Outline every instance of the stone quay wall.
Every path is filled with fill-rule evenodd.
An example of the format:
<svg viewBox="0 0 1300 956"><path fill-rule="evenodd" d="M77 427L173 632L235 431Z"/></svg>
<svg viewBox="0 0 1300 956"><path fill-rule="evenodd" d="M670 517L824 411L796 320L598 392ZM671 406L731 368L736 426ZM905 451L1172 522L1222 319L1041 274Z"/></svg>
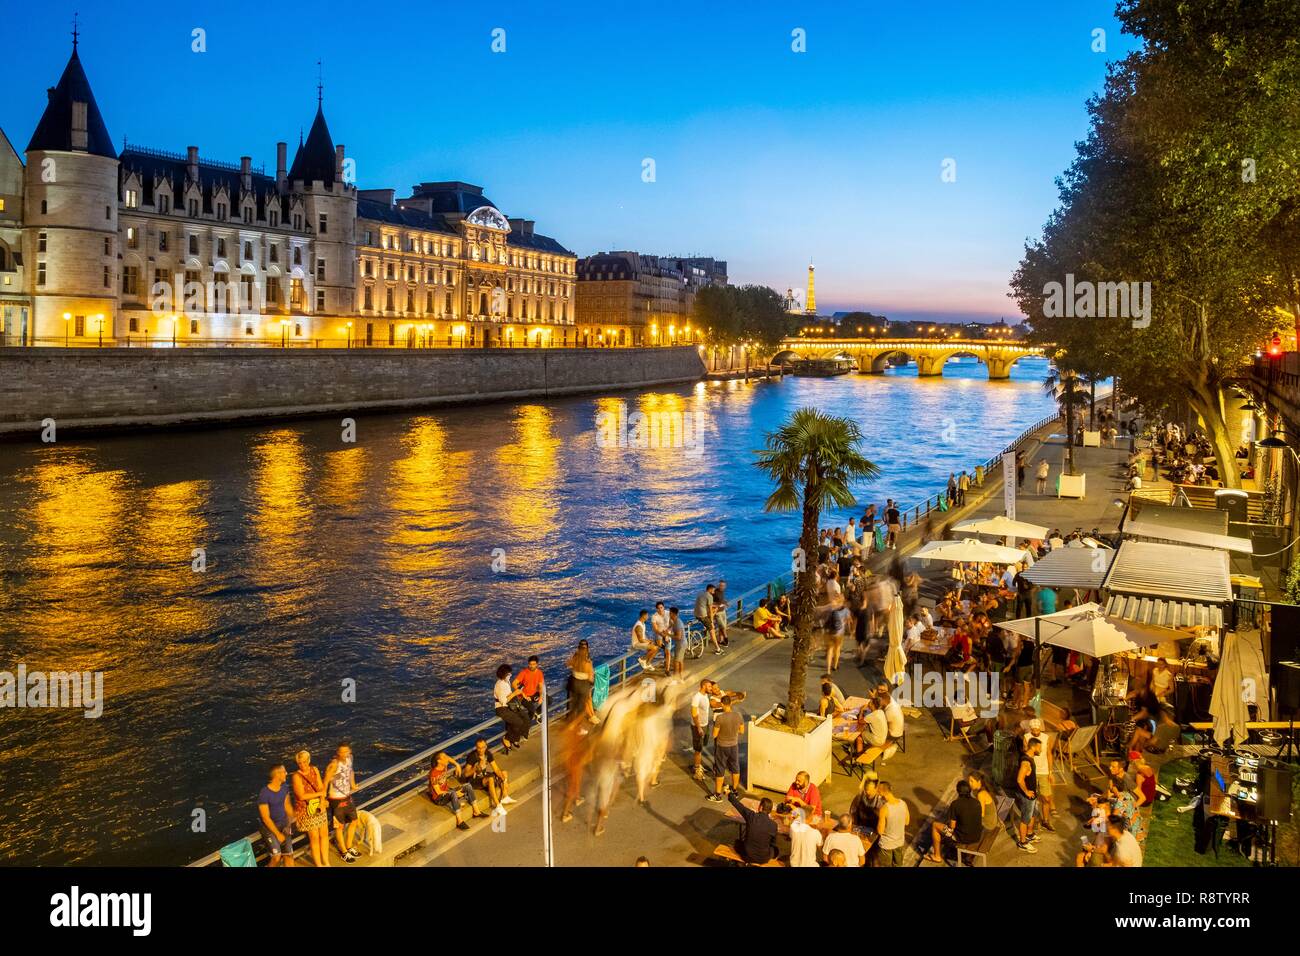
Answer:
<svg viewBox="0 0 1300 956"><path fill-rule="evenodd" d="M44 420L53 419L59 431L171 426L411 408L588 393L699 381L707 371L696 347L599 349L298 349L244 348L123 349L0 348L0 435L38 439Z"/></svg>

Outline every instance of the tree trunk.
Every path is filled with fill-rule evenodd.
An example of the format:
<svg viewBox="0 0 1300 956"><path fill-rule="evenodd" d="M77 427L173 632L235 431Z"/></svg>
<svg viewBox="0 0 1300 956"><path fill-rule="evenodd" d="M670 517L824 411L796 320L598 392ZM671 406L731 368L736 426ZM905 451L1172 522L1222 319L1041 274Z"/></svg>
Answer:
<svg viewBox="0 0 1300 956"><path fill-rule="evenodd" d="M813 621L816 600L815 587L815 572L818 554L819 509L813 483L810 479L804 490L803 522L799 545L804 557L803 570L796 573L792 613L794 628L787 706L786 723L793 728L798 726L804 712L805 690L808 651L811 646Z"/></svg>
<svg viewBox="0 0 1300 956"><path fill-rule="evenodd" d="M1073 376L1064 378L1062 383L1065 390L1063 394L1066 399L1066 430L1067 434L1066 457L1066 474L1075 475L1074 444L1074 431L1075 409L1074 402L1075 394L1074 390L1075 386Z"/></svg>
<svg viewBox="0 0 1300 956"><path fill-rule="evenodd" d="M1223 486L1227 488L1241 488L1235 455L1236 447L1228 430L1223 408L1222 393L1217 387L1206 384L1190 388L1188 392L1188 401L1191 408L1202 420L1211 442Z"/></svg>
<svg viewBox="0 0 1300 956"><path fill-rule="evenodd" d="M1090 391L1089 429L1090 430L1095 430L1096 391L1096 383L1095 378L1091 378L1089 383Z"/></svg>

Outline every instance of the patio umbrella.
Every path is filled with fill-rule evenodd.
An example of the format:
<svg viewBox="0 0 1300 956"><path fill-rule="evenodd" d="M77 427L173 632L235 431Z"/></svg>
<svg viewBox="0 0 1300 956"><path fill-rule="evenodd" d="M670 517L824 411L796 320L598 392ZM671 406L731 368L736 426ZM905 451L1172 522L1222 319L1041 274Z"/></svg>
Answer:
<svg viewBox="0 0 1300 956"><path fill-rule="evenodd" d="M1141 650L1141 645L1133 642L1121 629L1099 612L1093 612L1086 616L1077 618L1055 633L1043 638L1046 643L1078 652L1094 658L1103 658L1117 653Z"/></svg>
<svg viewBox="0 0 1300 956"><path fill-rule="evenodd" d="M903 607L901 597L896 594L887 615L887 628L889 644L883 667L883 671L887 679L894 684L898 683L900 676L905 673L907 661L905 652L902 648L903 624Z"/></svg>
<svg viewBox="0 0 1300 956"><path fill-rule="evenodd" d="M952 531L984 534L1010 538L1043 539L1048 534L1049 528L1017 520L1003 514L991 517L964 521L954 526Z"/></svg>
<svg viewBox="0 0 1300 956"><path fill-rule="evenodd" d="M1216 743L1223 745L1231 738L1239 743L1248 739L1247 723L1249 719L1247 707L1249 694L1243 691L1252 687L1266 695L1268 686L1263 677L1264 667L1260 648L1233 631L1226 636L1212 693L1210 711L1213 718L1213 733Z"/></svg>
<svg viewBox="0 0 1300 956"><path fill-rule="evenodd" d="M984 543L972 538L954 541L938 540L929 542L913 553L912 557L920 559L929 559L970 563L1014 564L1024 559L1025 550Z"/></svg>
<svg viewBox="0 0 1300 956"><path fill-rule="evenodd" d="M1075 607L1049 614L996 623L997 626L1026 637L1038 637L1042 642L1067 647L1095 657L1117 652L1134 650L1154 645L1170 638L1169 629L1146 627L1112 616L1105 615L1103 606L1095 603L1086 603ZM1078 631L1073 639L1082 642L1093 640L1096 646L1101 646L1111 632L1117 633L1128 646L1098 653L1053 639L1069 629L1082 625L1093 629L1089 631ZM1090 621L1104 622L1105 628L1090 625Z"/></svg>

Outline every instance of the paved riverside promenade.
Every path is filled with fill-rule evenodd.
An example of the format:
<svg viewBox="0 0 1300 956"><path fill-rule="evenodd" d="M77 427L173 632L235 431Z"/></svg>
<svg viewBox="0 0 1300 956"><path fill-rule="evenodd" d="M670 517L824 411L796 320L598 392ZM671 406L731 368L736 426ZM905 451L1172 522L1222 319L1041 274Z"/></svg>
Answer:
<svg viewBox="0 0 1300 956"><path fill-rule="evenodd" d="M711 860L715 845L736 839L740 823L728 814L729 806L704 800L713 778L702 784L691 779L688 702L675 719L673 746L645 806L637 805L632 778L624 779L612 806L605 834L593 835L593 803L588 776L586 799L567 825L558 821L564 786L557 741L553 741L552 810L554 859L558 866L630 866L642 854L655 866L699 865ZM453 829L450 813L421 796L412 799L399 826L424 830L423 842L396 861L398 865L471 866L536 866L544 863L539 734L536 728L522 752L500 760L512 776L512 794L519 802L509 808L504 829L476 820L468 833ZM1123 494L1122 468L1129 448L1125 439L1115 449L1075 448L1076 470L1087 473L1087 498L1078 500L1033 495L1033 468L1041 456L1050 462L1054 480L1066 450L1058 421L1023 446L1028 458L1026 489L1018 498L1017 517L1053 528L1114 531L1122 511L1112 503ZM879 768L880 779L889 781L910 810L909 843L927 828L932 810L952 798L955 782L967 768L989 769L991 749L973 755L962 741L947 741L947 710L916 710L908 717L907 748ZM727 689L747 692L741 711L753 717L786 697L791 641L764 640L747 628L732 627L732 648L722 657L709 654L687 665L686 682L689 687L708 675ZM1008 835L1000 836L989 856L989 865L1071 866L1080 841L1083 792L1076 782L1056 783L1057 833L1045 833L1036 854L1021 853ZM967 507L942 514L945 523L1002 512L1001 477L995 473L982 489L972 489ZM879 653L862 669L854 665L850 647L835 678L847 696L866 694L880 677ZM827 812L844 813L859 785L836 764L833 777L820 787ZM814 702L822 666L815 654L808 668L808 696ZM903 540L904 553L920 541L920 529ZM554 667L548 677L558 684L563 672ZM873 499L888 495L888 488L873 489ZM889 552L874 562L882 566L894 556ZM920 861L914 850L908 850L908 864Z"/></svg>

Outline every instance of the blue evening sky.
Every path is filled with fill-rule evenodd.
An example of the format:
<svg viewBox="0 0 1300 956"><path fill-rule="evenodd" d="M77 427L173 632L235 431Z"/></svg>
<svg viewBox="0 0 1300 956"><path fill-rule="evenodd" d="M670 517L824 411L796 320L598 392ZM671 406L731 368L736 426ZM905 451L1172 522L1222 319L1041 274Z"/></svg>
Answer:
<svg viewBox="0 0 1300 956"><path fill-rule="evenodd" d="M670 4L575 0L569 3L313 2L306 4L174 3L131 7L81 1L11 7L6 91L0 125L21 152L68 57L72 11L81 11L81 55L113 139L180 152L194 143L204 156L234 162L247 153L273 173L277 139L295 144L315 112L316 59L324 61L325 111L334 138L356 159L359 186L405 189L422 180L461 179L478 184L506 214L527 217L581 256L613 248L727 259L733 281L801 288L809 261L816 263L819 312L862 307L898 318L1014 317L1006 286L1027 237L1036 235L1055 203L1054 183L1086 129L1085 99L1101 88L1107 63L1133 47L1113 18L1114 0ZM207 52L191 52L194 28L206 29ZM505 29L506 52L491 52L493 29ZM1106 30L1106 53L1091 52L1095 28ZM956 160L956 182L941 182L941 164ZM806 31L806 53L791 50L795 28ZM643 159L654 159L655 182L642 182Z"/></svg>

